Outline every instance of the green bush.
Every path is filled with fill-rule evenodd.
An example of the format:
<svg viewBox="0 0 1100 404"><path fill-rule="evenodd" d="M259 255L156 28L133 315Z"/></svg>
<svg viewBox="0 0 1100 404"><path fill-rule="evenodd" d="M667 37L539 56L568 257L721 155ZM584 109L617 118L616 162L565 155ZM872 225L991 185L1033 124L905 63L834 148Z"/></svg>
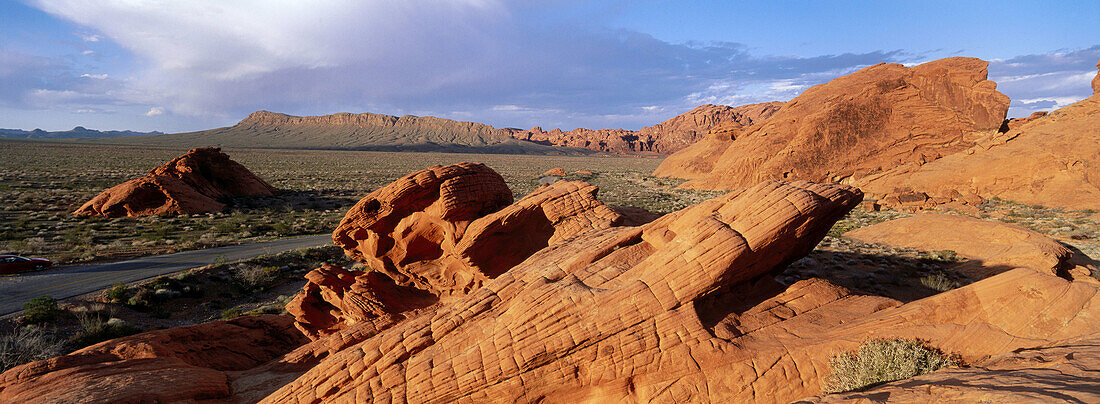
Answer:
<svg viewBox="0 0 1100 404"><path fill-rule="evenodd" d="M57 301L51 297L47 296L42 296L31 299L23 305L24 314L22 322L30 324L40 324L52 322L61 314Z"/></svg>
<svg viewBox="0 0 1100 404"><path fill-rule="evenodd" d="M52 358L63 354L64 342L52 338L42 327L32 326L26 326L11 331L11 332L0 335L0 371L4 371L18 365L34 361Z"/></svg>
<svg viewBox="0 0 1100 404"><path fill-rule="evenodd" d="M903 339L894 339L890 340L874 340L864 343L857 352L850 352L837 355L830 361L833 371L827 378L826 392L833 393L855 390L882 383L905 379L934 371L946 367L959 365L956 360L934 349L925 347L920 341Z"/></svg>
<svg viewBox="0 0 1100 404"><path fill-rule="evenodd" d="M105 291L105 296L107 300L112 303L123 303L128 301L129 297L129 292L125 284L119 283L113 286Z"/></svg>
<svg viewBox="0 0 1100 404"><path fill-rule="evenodd" d="M146 288L141 288L127 301L127 305L140 309L149 308L155 299L155 293L153 290Z"/></svg>

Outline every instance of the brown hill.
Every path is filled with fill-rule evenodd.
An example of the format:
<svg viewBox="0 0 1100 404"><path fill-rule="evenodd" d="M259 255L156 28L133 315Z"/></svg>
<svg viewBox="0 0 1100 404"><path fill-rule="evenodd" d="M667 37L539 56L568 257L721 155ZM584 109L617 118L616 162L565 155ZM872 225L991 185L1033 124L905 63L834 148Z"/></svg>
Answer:
<svg viewBox="0 0 1100 404"><path fill-rule="evenodd" d="M979 131L995 131L1003 122L1009 103L1008 97L996 91L996 84L987 80L987 62L972 58L948 58L909 68L898 64L878 64L808 89L768 118L747 128L716 127L707 138L665 159L654 175L690 178L688 188L727 189L751 185L767 179L802 179L814 181L832 181L879 172L907 162L932 160L974 146Z"/></svg>
<svg viewBox="0 0 1100 404"><path fill-rule="evenodd" d="M256 111L234 126L195 132L163 135L101 139L96 141L111 143L192 147L199 145L212 145L230 147L399 151L492 153L511 154L586 154L591 152L584 149L553 147L514 139L488 125L427 116L423 117L407 115L401 117L369 113L354 114L348 113L301 117L265 111Z"/></svg>
<svg viewBox="0 0 1100 404"><path fill-rule="evenodd" d="M900 190L910 190L931 196L933 200L948 200L956 195L972 193L987 198L997 197L1024 203L1073 209L1100 209L1100 92L1088 98L1045 115L1036 116L1004 133L991 133L979 140L977 144L961 152L927 163L916 162L902 165L882 173L855 179L852 183L881 199Z"/></svg>
<svg viewBox="0 0 1100 404"><path fill-rule="evenodd" d="M221 210L226 206L218 200L228 196L244 196L273 195L276 189L258 177L242 165L232 160L218 148L196 148L162 166L153 169L146 176L124 182L103 192L87 202L74 212L75 215L97 215L111 217L207 213Z"/></svg>
<svg viewBox="0 0 1100 404"><path fill-rule="evenodd" d="M713 128L718 126L733 127L746 127L771 115L782 106L783 102L769 102L735 107L709 104L703 105L658 124L636 131L621 129L606 129L592 130L583 128L567 131L556 129L547 132L538 126L527 131L517 130L509 130L508 134L514 138L550 145L585 148L598 151L622 154L645 152L661 154L670 154L680 150L696 142Z"/></svg>

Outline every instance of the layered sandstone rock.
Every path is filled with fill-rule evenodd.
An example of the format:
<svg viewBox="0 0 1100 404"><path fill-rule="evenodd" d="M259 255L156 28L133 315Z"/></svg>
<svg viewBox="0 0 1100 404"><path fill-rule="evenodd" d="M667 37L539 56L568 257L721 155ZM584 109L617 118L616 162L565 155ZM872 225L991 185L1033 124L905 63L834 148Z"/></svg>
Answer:
<svg viewBox="0 0 1100 404"><path fill-rule="evenodd" d="M419 309L456 296L462 296L501 274L542 248L560 243L582 232L622 224L627 218L597 200L597 187L578 181L562 181L540 188L511 205L511 192L500 176L484 165L464 163L445 167L437 166L414 173L370 194L350 210L333 235L334 242L355 259L372 269L364 273L352 273L336 267L324 267L309 273L307 286L288 306L288 311L297 318L299 328L312 338L318 338L367 319Z"/></svg>
<svg viewBox="0 0 1100 404"><path fill-rule="evenodd" d="M699 369L704 358L719 361L720 349L697 355L694 349L719 348L700 323L692 303L714 291L768 274L811 250L836 220L860 201L859 191L841 186L770 182L729 194L663 217L642 227L607 228L542 250L472 293L430 312L403 321L369 339L330 356L294 382L266 399L270 402L329 400L417 401L488 400L494 401L571 400L587 398L623 399L628 396L673 399L702 390L707 368Z"/></svg>
<svg viewBox="0 0 1100 404"><path fill-rule="evenodd" d="M852 184L877 197L895 192L898 188L908 188L942 200L947 196L958 194L975 194L987 199L995 197L1024 203L1063 208L1100 210L1100 93L1017 126L1006 133L993 134L980 139L972 148L924 164L914 163L904 164L881 173L852 180Z"/></svg>
<svg viewBox="0 0 1100 404"><path fill-rule="evenodd" d="M1091 85L1093 90L1094 90L1094 94L1096 94L1100 93L1100 72L1098 72L1097 76L1093 78ZM1097 65L1097 69L1100 69L1100 61L1098 61Z"/></svg>
<svg viewBox="0 0 1100 404"><path fill-rule="evenodd" d="M218 148L196 148L162 166L153 169L146 176L128 181L107 190L87 202L73 213L77 215L97 215L110 217L205 213L219 211L226 207L219 199L232 196L252 196L273 195L276 190L242 165L232 160Z"/></svg>
<svg viewBox="0 0 1100 404"><path fill-rule="evenodd" d="M148 332L103 342L60 357L21 365L0 374L0 402L84 403L103 402L204 402L208 400L224 400L230 396L230 373L252 368L277 358L309 341L293 328L291 319L284 316L263 315Z"/></svg>
<svg viewBox="0 0 1100 404"><path fill-rule="evenodd" d="M621 129L605 129L593 130L580 128L569 131L557 129L546 131L538 126L527 131L517 130L504 130L511 136L517 139L552 145L585 148L598 151L621 154L644 152L663 154L670 154L685 148L701 139L713 128L720 126L727 128L747 127L774 114L783 103L779 102L770 102L732 107L721 105L706 104L653 126L646 127L637 131Z"/></svg>
<svg viewBox="0 0 1100 404"><path fill-rule="evenodd" d="M1092 272L1097 269L1090 258L1042 234L1016 225L958 215L934 214L922 214L914 216L896 219L849 231L844 236L865 242L930 251L951 250L971 261L962 265L960 269L979 279L1015 268L1030 268L1037 271L1074 280L1093 282Z"/></svg>
<svg viewBox="0 0 1100 404"><path fill-rule="evenodd" d="M691 178L686 187L713 189L731 189L770 179L801 179L815 181L837 181L877 173L907 162L922 163L974 146L979 132L994 132L1001 126L1009 105L1009 98L996 91L996 84L987 80L986 62L971 58L948 58L908 68L899 64L879 64L811 88L787 103L772 116L747 128L716 130L702 141L666 159L654 175Z"/></svg>

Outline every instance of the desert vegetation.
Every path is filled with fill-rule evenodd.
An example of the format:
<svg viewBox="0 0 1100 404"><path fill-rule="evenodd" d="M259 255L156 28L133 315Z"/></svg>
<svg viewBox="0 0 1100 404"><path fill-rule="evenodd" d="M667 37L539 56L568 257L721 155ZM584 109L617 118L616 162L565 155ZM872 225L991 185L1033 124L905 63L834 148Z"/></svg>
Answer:
<svg viewBox="0 0 1100 404"><path fill-rule="evenodd" d="M903 339L870 340L859 347L858 351L842 353L834 356L830 362L833 371L827 378L826 392L833 393L855 390L887 382L905 379L924 374L946 367L959 365L957 360L935 349L927 347L921 341Z"/></svg>

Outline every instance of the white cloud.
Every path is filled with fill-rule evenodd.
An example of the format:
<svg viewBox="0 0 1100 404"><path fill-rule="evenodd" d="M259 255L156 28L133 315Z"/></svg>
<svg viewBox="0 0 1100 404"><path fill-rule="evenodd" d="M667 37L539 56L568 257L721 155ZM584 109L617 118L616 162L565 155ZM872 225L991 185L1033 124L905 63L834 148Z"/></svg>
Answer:
<svg viewBox="0 0 1100 404"><path fill-rule="evenodd" d="M155 116L162 115L165 113L165 109L162 107L151 107L148 112L144 114L149 117Z"/></svg>
<svg viewBox="0 0 1100 404"><path fill-rule="evenodd" d="M108 74L89 74L85 73L87 74L83 74L79 77L85 78L89 78L101 80L104 80L108 78Z"/></svg>
<svg viewBox="0 0 1100 404"><path fill-rule="evenodd" d="M81 52L83 53L81 54L86 55L91 55L95 53L94 51L90 50L85 50Z"/></svg>
<svg viewBox="0 0 1100 404"><path fill-rule="evenodd" d="M81 37L81 39L87 42L99 42L102 38L101 36L92 34L91 35L79 34L77 35Z"/></svg>

